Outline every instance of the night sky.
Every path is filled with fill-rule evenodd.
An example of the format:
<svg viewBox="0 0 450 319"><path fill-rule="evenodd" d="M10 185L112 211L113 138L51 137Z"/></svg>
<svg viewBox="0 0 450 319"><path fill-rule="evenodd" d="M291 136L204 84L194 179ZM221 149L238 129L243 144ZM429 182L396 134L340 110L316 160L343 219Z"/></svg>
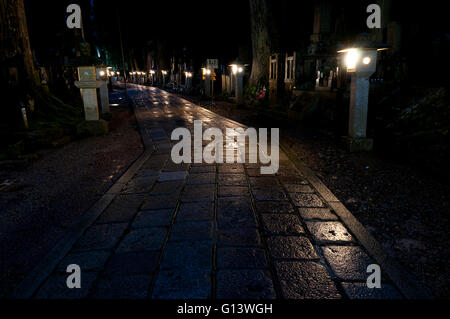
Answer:
<svg viewBox="0 0 450 319"><path fill-rule="evenodd" d="M90 19L90 12L83 11L87 40L103 47L112 52L119 52L120 47L118 21L120 15L124 37L124 45L126 53L134 49L138 51L150 47L158 41L162 41L168 50L168 55L186 48L195 59L217 58L228 61L242 55L249 63L251 59L251 44L249 0L208 1L204 0L189 1L93 0L78 0L83 8L89 8L89 2L93 1L95 10L94 15L95 19ZM433 40L449 33L448 19L444 10L436 10L435 1L429 1L426 6L399 1L394 3L394 19L407 24L408 28L404 30L404 46L418 61L429 54L432 50ZM77 1L69 0L54 1L44 0L25 0L30 31L31 45L40 61L72 35L65 25L67 5ZM270 11L276 22L276 27L272 31L276 33L275 44L281 51L306 48L309 43L309 38L313 30L314 6L318 1L279 0L273 2ZM372 0L346 0L341 2L346 14L346 28L349 33L356 34L367 31L364 20L368 17L365 8ZM339 8L333 14L339 15Z"/></svg>

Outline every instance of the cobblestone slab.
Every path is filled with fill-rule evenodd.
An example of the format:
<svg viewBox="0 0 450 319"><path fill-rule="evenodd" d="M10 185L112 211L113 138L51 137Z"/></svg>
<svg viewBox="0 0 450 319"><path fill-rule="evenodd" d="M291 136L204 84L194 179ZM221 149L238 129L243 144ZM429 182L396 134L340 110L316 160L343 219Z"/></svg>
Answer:
<svg viewBox="0 0 450 319"><path fill-rule="evenodd" d="M325 267L319 263L313 262L280 262L276 264L277 273L280 281L283 297L287 299L339 299L341 296L335 284L331 279Z"/></svg>
<svg viewBox="0 0 450 319"><path fill-rule="evenodd" d="M276 294L271 276L268 271L260 270L230 270L220 270L217 275L217 298L222 299L276 299Z"/></svg>

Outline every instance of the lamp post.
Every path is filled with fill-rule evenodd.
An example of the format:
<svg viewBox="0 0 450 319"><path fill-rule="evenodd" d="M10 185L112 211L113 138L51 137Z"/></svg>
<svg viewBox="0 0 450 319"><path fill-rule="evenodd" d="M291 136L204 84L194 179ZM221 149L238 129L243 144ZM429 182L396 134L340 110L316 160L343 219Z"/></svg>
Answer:
<svg viewBox="0 0 450 319"><path fill-rule="evenodd" d="M347 147L351 152L366 151L371 151L373 148L373 140L367 137L367 121L370 83L370 78L376 71L378 51L386 50L388 46L378 43L369 42L365 43L357 43L348 48L339 51L337 52L345 54L344 59L347 70L351 75L350 102L349 123L348 137L344 137L344 141Z"/></svg>

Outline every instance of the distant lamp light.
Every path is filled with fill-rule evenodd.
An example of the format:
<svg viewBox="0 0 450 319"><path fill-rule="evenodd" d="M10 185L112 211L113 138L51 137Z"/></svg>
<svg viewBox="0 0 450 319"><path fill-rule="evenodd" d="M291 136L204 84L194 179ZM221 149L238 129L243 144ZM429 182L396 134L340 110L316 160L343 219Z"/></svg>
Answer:
<svg viewBox="0 0 450 319"><path fill-rule="evenodd" d="M360 72L371 71L375 72L376 68L377 56L377 52L387 50L389 49L387 45L382 43L363 41L365 42L358 42L354 43L348 48L338 51L338 53L345 53L344 61L348 72Z"/></svg>
<svg viewBox="0 0 450 319"><path fill-rule="evenodd" d="M99 75L100 73L100 76L104 77L102 76L105 76L106 73L104 72L106 71L100 71Z"/></svg>
<svg viewBox="0 0 450 319"><path fill-rule="evenodd" d="M235 75L239 73L243 73L244 72L244 68L241 66L237 64L232 64L230 65L233 76L234 75Z"/></svg>
<svg viewBox="0 0 450 319"><path fill-rule="evenodd" d="M367 65L371 63L371 61L372 61L370 57L365 57L363 60L363 64Z"/></svg>
<svg viewBox="0 0 450 319"><path fill-rule="evenodd" d="M346 67L347 65L348 70L355 70L360 57L360 53L359 50L355 49L350 49L347 51L347 55L345 59Z"/></svg>

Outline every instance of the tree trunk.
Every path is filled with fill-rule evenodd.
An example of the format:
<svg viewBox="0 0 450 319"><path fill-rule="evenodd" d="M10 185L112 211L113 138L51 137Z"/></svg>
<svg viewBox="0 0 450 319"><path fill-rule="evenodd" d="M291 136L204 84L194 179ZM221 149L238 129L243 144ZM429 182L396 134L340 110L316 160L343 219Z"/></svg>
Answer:
<svg viewBox="0 0 450 319"><path fill-rule="evenodd" d="M19 79L26 79L32 81L36 80L36 76L30 44L24 4L24 0L0 0L0 26L1 30L0 39L1 46L0 61L3 68L17 68Z"/></svg>
<svg viewBox="0 0 450 319"><path fill-rule="evenodd" d="M250 0L251 29L253 52L253 57L252 70L250 80L250 85L252 86L267 82L269 70L269 60L271 52L271 46L269 28L269 15L268 0Z"/></svg>
<svg viewBox="0 0 450 319"><path fill-rule="evenodd" d="M20 122L21 115L20 106L28 103L30 98L33 99L33 90L38 78L35 69L30 44L24 5L23 0L0 0L0 85L4 88L6 93L2 96L4 102L4 106L1 111L3 114L1 122L10 125L14 125Z"/></svg>

